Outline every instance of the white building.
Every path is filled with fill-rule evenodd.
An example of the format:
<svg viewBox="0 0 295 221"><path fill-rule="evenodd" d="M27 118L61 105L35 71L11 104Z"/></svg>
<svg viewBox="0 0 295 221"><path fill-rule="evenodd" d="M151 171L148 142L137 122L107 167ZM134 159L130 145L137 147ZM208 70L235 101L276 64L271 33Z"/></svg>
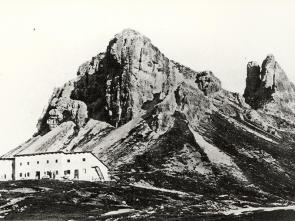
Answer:
<svg viewBox="0 0 295 221"><path fill-rule="evenodd" d="M75 152L71 153L57 152L46 152L48 153L24 154L15 155L13 160L7 160L1 159L0 164L0 174L4 173L7 177L11 177L16 180L29 179L70 179L74 180L97 181L109 181L110 179L108 172L108 168L94 155L90 152ZM2 171L2 165L6 165L7 169Z"/></svg>
<svg viewBox="0 0 295 221"><path fill-rule="evenodd" d="M13 180L14 178L14 158L0 158L0 181L6 181Z"/></svg>

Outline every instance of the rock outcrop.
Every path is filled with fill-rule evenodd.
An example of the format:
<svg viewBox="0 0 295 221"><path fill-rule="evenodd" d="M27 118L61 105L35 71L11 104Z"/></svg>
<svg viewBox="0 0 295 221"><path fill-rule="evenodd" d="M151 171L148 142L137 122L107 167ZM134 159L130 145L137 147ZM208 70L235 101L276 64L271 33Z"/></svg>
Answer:
<svg viewBox="0 0 295 221"><path fill-rule="evenodd" d="M288 103L295 101L294 96L295 88L294 84L289 81L285 73L278 63L275 59L273 55L268 55L260 67L256 62L249 62L247 67L247 71L246 88L244 94L245 99L247 103L256 109L261 108L273 101L281 103L281 102Z"/></svg>
<svg viewBox="0 0 295 221"><path fill-rule="evenodd" d="M215 77L211 71L202 71L204 72L197 73L196 77L196 81L195 81L198 85L199 89L206 95L216 92L220 90L221 90L221 83L219 79Z"/></svg>
<svg viewBox="0 0 295 221"><path fill-rule="evenodd" d="M252 61L250 62L249 62L247 66L247 70L246 87L244 93L245 101L251 105L251 106L255 106L256 102L256 98L255 94L261 84L260 73L260 67L256 62Z"/></svg>
<svg viewBox="0 0 295 221"><path fill-rule="evenodd" d="M88 117L87 107L85 103L81 101L71 99L69 96L73 89L73 83L70 81L69 83L65 84L63 88L56 88L50 100L48 105L44 111L38 123L37 127L41 135L55 128L64 122L71 121L75 123L78 128L83 127Z"/></svg>

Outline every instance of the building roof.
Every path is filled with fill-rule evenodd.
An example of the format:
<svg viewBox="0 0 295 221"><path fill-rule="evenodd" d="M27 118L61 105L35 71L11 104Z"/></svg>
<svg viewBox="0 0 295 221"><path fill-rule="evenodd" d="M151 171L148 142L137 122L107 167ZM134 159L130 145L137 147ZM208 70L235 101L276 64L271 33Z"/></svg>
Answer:
<svg viewBox="0 0 295 221"><path fill-rule="evenodd" d="M14 160L14 158L0 158L0 160Z"/></svg>
<svg viewBox="0 0 295 221"><path fill-rule="evenodd" d="M78 152L69 152L58 151L54 152L42 152L38 153L24 154L18 154L14 155L15 157L26 156L44 155L51 154L63 154L67 155L80 154L87 153L94 154L90 151Z"/></svg>
<svg viewBox="0 0 295 221"><path fill-rule="evenodd" d="M94 153L90 151L76 152L69 152L58 151L54 152L43 152L39 153L23 154L17 154L13 156L15 157L32 156L42 155L53 154L61 154L68 155L81 154L88 153L92 155L98 160L107 168L109 169L107 165L102 162L95 154L92 154ZM9 158L13 160L15 158ZM5 158L0 158L0 159L4 159Z"/></svg>

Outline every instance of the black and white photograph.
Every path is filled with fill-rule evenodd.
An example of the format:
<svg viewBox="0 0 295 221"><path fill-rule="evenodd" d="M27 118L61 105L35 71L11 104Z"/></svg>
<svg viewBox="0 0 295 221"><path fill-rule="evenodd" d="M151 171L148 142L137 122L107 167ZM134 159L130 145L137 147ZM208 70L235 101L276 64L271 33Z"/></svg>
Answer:
<svg viewBox="0 0 295 221"><path fill-rule="evenodd" d="M249 221L295 221L295 57L295 1L291 0L0 0L0 220L29 221Z"/></svg>

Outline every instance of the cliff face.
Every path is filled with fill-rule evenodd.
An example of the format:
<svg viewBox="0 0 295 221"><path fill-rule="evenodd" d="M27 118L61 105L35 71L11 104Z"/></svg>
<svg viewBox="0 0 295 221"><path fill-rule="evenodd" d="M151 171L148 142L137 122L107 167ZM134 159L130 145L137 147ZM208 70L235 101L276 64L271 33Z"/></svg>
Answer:
<svg viewBox="0 0 295 221"><path fill-rule="evenodd" d="M294 95L295 87L293 83L289 81L287 76L283 70L275 59L273 55L268 55L260 67L256 62L249 62L247 67L247 71L246 88L244 94L247 103L249 103L252 107L256 109L264 107L269 103L273 101L277 104L282 102L288 105L290 103L294 103L295 99Z"/></svg>
<svg viewBox="0 0 295 221"><path fill-rule="evenodd" d="M155 47L148 38L133 30L124 30L111 40L105 52L99 54L79 67L76 79L70 81L62 87L55 90L38 123L38 133L30 140L4 155L5 158L20 153L30 153L56 151L91 151L103 161L111 170L115 179L133 183L143 182L159 187L203 194L233 194L237 199L242 196L244 201L261 202L265 199L277 201L280 197L286 200L291 199L295 183L294 128L294 108L295 88L272 55L267 56L260 67L256 62L250 62L247 67L246 89L243 96L222 89L220 80L210 71L196 72L168 58Z"/></svg>

